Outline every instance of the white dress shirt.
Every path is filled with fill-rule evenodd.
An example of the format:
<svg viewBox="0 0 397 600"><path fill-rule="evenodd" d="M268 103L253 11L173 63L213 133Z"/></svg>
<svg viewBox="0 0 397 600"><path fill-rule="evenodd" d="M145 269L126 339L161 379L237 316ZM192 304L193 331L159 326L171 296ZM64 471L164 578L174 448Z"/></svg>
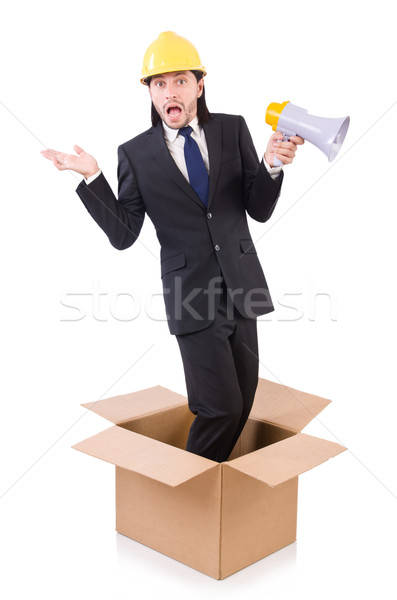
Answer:
<svg viewBox="0 0 397 600"><path fill-rule="evenodd" d="M184 152L184 147L185 139L182 135L178 135L179 130L170 128L163 122L164 137L169 151L176 164L188 182L189 180L185 159ZM193 129L191 136L197 143L204 161L208 174L210 170L209 164L208 149L203 128L199 126L197 115L189 124ZM274 180L277 177L282 169L282 167L270 167L263 158L266 168ZM91 183L102 172L99 169L95 174L85 180L87 184Z"/></svg>
<svg viewBox="0 0 397 600"><path fill-rule="evenodd" d="M188 182L189 180L188 173L185 160L184 149L185 138L181 135L179 135L179 130L170 128L163 121L163 129L166 143L169 151L176 164ZM198 125L198 119L197 116L189 123L193 130L191 136L196 142L198 146L208 173L209 175L209 166L208 149L203 128Z"/></svg>

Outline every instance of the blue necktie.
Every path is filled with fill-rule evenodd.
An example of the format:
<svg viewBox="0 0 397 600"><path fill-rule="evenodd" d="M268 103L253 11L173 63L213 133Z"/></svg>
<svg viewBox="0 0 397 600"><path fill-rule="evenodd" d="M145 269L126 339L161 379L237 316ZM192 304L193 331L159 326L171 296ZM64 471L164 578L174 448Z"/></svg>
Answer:
<svg viewBox="0 0 397 600"><path fill-rule="evenodd" d="M206 167L199 148L195 140L190 136L193 130L190 125L179 130L179 133L185 138L184 149L185 158L190 184L206 208L208 207L209 183L209 179Z"/></svg>

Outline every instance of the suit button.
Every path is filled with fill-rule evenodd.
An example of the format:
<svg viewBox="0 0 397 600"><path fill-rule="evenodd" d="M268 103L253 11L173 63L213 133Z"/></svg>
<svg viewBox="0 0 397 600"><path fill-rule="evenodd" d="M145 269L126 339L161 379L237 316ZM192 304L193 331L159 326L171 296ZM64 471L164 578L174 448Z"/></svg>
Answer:
<svg viewBox="0 0 397 600"><path fill-rule="evenodd" d="M214 250L218 252L220 250L220 246L217 244L213 247L216 249Z"/></svg>
<svg viewBox="0 0 397 600"><path fill-rule="evenodd" d="M207 218L210 219L212 218L212 213L210 212L207 213Z"/></svg>

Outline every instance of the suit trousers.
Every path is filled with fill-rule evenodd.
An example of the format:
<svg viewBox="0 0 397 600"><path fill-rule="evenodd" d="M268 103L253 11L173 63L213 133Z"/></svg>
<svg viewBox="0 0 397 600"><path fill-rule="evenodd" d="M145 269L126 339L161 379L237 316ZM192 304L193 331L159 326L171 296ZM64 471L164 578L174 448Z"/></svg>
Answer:
<svg viewBox="0 0 397 600"><path fill-rule="evenodd" d="M243 318L232 303L227 294L227 290L223 288L217 312L214 320L210 326L200 331L176 336L182 357L186 381L189 409L196 416L190 428L186 450L219 462L226 461L234 447L242 431L251 410L258 381L258 373L259 363L256 319Z"/></svg>

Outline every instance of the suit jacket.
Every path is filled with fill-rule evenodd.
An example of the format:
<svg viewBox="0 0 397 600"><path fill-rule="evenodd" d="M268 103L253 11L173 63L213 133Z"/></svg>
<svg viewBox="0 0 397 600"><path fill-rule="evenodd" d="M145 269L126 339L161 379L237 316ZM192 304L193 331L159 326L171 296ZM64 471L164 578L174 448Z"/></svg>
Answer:
<svg viewBox="0 0 397 600"><path fill-rule="evenodd" d="M206 209L176 165L167 148L161 124L148 130L118 147L118 200L111 189L103 173L88 185L83 180L76 190L88 211L105 233L114 247L121 250L131 246L139 235L146 213L154 224L161 247L161 274L168 322L171 333L179 335L203 329L211 323L216 313L220 295L221 281L226 285L235 307L247 319L273 311L273 307L267 284L248 227L246 213L258 221L265 222L270 218L279 197L283 173L274 181L268 173L263 161L259 162L247 125L241 116L214 114L204 128L209 153L210 173L209 203Z"/></svg>

